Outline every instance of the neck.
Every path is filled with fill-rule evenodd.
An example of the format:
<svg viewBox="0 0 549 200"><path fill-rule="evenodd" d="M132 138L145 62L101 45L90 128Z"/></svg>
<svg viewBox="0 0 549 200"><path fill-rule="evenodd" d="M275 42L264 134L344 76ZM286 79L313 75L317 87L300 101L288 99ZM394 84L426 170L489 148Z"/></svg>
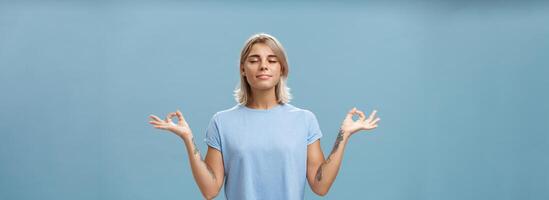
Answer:
<svg viewBox="0 0 549 200"><path fill-rule="evenodd" d="M269 109L275 107L278 103L276 99L275 89L274 87L268 90L256 90L252 89L252 95L251 101L248 102L246 106L247 106L254 109Z"/></svg>

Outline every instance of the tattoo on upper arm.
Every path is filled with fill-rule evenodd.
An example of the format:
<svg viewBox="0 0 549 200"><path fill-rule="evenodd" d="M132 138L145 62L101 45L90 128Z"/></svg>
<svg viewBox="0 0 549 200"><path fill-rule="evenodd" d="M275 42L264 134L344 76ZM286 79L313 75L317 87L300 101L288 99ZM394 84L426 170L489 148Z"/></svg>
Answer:
<svg viewBox="0 0 549 200"><path fill-rule="evenodd" d="M326 164L328 164L331 160L332 155L336 152L340 144L340 143L343 139L343 132L344 131L340 130L336 139L335 143L331 152L327 158L319 167L316 174L315 179L319 182L322 180L322 176L323 170Z"/></svg>
<svg viewBox="0 0 549 200"><path fill-rule="evenodd" d="M316 174L315 179L319 182L321 181L322 177L322 173L324 166L325 163L322 163L319 167Z"/></svg>

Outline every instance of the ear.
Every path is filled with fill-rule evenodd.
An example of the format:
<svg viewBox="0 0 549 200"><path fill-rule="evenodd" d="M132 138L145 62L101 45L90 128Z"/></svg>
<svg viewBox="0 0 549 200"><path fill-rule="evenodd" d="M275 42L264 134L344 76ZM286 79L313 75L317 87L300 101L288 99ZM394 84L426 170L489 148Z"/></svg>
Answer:
<svg viewBox="0 0 549 200"><path fill-rule="evenodd" d="M243 77L245 74L245 70L243 66L241 64L240 69L240 73Z"/></svg>

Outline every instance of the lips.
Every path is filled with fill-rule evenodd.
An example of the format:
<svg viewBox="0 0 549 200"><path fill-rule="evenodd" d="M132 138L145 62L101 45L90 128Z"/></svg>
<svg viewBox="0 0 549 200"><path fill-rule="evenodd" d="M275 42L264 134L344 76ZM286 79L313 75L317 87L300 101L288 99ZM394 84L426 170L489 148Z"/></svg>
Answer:
<svg viewBox="0 0 549 200"><path fill-rule="evenodd" d="M259 74L261 75L257 75L256 78L264 80L268 79L272 77L272 75L264 74Z"/></svg>

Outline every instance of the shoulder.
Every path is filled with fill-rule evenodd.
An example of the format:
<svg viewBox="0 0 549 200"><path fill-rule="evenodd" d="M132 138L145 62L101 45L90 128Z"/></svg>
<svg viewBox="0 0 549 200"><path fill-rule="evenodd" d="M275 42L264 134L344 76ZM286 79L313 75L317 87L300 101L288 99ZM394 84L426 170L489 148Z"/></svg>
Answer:
<svg viewBox="0 0 549 200"><path fill-rule="evenodd" d="M298 113L304 116L308 119L316 117L315 116L315 115L311 110L303 108L298 107L288 103L287 103L283 105L288 108L285 109L289 112L296 113Z"/></svg>
<svg viewBox="0 0 549 200"><path fill-rule="evenodd" d="M230 118L230 117L235 115L239 110L240 108L240 104L237 104L232 107L219 111L213 114L212 119L212 120L217 121L224 118Z"/></svg>

